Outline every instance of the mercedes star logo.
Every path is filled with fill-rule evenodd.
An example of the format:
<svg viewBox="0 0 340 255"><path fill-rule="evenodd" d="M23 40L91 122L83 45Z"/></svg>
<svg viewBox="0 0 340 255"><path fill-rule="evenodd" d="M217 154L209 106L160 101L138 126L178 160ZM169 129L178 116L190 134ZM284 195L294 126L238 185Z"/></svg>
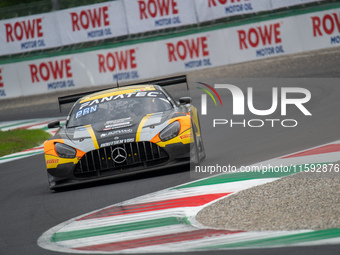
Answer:
<svg viewBox="0 0 340 255"><path fill-rule="evenodd" d="M127 157L127 153L124 148L118 147L116 147L112 152L112 158L115 163L122 163L126 161Z"/></svg>

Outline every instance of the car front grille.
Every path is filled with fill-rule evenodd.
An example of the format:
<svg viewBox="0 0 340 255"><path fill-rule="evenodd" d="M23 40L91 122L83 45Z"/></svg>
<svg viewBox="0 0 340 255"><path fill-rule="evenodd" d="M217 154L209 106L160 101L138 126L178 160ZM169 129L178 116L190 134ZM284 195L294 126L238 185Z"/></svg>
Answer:
<svg viewBox="0 0 340 255"><path fill-rule="evenodd" d="M121 144L102 148L88 152L80 159L74 171L74 176L77 178L86 178L117 174L127 172L135 171L167 162L170 157L164 149L153 143L144 141L142 142L137 142ZM117 147L125 150L126 154L126 161L119 163L115 162L112 158L112 153Z"/></svg>

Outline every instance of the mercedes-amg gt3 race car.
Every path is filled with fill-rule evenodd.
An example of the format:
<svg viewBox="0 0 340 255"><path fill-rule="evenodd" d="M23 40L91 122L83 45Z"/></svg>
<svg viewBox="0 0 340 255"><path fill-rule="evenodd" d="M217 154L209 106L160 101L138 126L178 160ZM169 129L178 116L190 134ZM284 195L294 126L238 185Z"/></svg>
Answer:
<svg viewBox="0 0 340 255"><path fill-rule="evenodd" d="M200 128L197 110L191 103L191 98L187 97L180 98L178 103L161 86L152 84L135 85L105 90L83 96L73 95L58 100L60 104L75 101L64 126L60 126L59 120L48 124L49 129L59 127L55 135L44 143L44 150L49 186L52 190L69 185L114 177L114 176L158 169L185 164L192 162L197 163L205 157L205 153ZM175 79L159 80L159 84L170 84L177 83L186 76Z"/></svg>

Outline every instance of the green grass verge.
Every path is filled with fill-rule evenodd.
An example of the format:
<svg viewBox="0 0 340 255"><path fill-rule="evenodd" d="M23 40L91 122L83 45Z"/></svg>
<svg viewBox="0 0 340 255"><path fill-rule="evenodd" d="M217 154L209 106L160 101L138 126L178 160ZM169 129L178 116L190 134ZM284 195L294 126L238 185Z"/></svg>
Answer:
<svg viewBox="0 0 340 255"><path fill-rule="evenodd" d="M18 130L0 131L0 157L3 156L18 152L35 147L40 145L47 139L52 136L50 134L44 131L39 129L29 130L24 130L16 129Z"/></svg>

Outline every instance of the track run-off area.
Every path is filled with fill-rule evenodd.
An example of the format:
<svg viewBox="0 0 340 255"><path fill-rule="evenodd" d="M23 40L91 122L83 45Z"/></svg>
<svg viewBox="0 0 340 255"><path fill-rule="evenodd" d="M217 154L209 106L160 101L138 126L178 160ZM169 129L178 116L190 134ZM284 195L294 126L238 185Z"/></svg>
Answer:
<svg viewBox="0 0 340 255"><path fill-rule="evenodd" d="M43 119L33 119L16 121L0 122L0 129L1 131L5 131L19 129L40 129L44 130L52 135L54 135L56 131L56 129L48 129L47 126L48 123L53 121L57 119L53 118L45 118ZM39 146L35 147L24 151L15 153L1 157L0 158L0 164L3 163L15 160L34 155L43 153L43 145ZM66 117L61 119L60 118L61 123L65 122Z"/></svg>
<svg viewBox="0 0 340 255"><path fill-rule="evenodd" d="M340 250L339 243L340 231L336 229L315 231L310 230L261 232L245 232L241 230L219 230L206 228L195 221L194 217L202 208L224 197L244 189L274 181L287 175L293 171L268 174L258 173L232 173L206 177L202 175L194 178L188 169L167 169L163 171L137 175L130 178L121 178L89 185L84 185L60 192L51 192L48 188L43 155L40 151L38 154L0 164L0 222L2 227L0 231L0 254L58 254L75 252L80 253L160 253L174 252L181 254L338 254ZM299 124L296 128L266 127L260 129L219 127L213 130L209 116L201 117L202 130L207 156L204 165L214 165L218 159L225 165L241 166L259 164L288 164L327 163L340 161L339 129L340 123L338 116L340 89L337 80L340 75L338 67L340 52L335 49L283 57L188 73L189 83L204 82L212 85L219 83L231 83L230 79L251 78L265 78L261 85L257 82L251 86L258 90L259 103L268 100L266 88L271 89L278 78L283 79L281 83L274 86L285 86L285 78L293 78L301 81L300 86L311 90L312 98L307 107L314 116L308 118L302 118L299 111L292 111L290 118L298 118ZM43 102L21 110L15 107L10 111L1 113L1 123L12 125L9 121L27 121L40 118L41 122L47 122L51 119L60 119L68 113L58 113L58 106ZM20 123L24 126L35 125L31 123ZM313 82L305 82L306 78L312 78ZM287 159L283 155L293 155Z"/></svg>

